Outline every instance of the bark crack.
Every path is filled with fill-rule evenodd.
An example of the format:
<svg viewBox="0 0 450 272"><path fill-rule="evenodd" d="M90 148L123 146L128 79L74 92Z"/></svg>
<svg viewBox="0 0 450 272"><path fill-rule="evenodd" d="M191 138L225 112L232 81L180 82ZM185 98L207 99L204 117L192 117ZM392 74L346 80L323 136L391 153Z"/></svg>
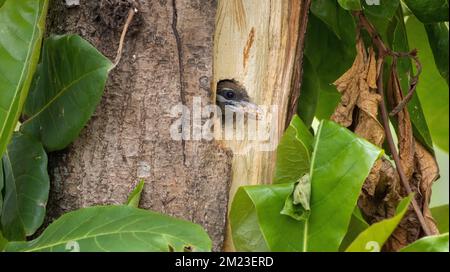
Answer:
<svg viewBox="0 0 450 272"><path fill-rule="evenodd" d="M182 44L180 35L177 28L178 18L178 14L176 0L172 0L172 8L173 12L172 23L172 28L173 32L176 42L178 58L179 72L180 95L181 102L185 106L186 104L185 91L183 79L184 79L184 67L182 62L183 60ZM183 162L186 167L186 154L185 150L186 144L184 139L182 139L182 144ZM184 137L184 133L183 131L183 135Z"/></svg>

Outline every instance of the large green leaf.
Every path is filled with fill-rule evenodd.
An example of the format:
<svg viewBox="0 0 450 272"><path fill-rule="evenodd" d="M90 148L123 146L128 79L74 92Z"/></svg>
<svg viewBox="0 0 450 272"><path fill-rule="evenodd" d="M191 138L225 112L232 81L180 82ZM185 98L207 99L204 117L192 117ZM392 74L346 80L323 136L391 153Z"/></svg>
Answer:
<svg viewBox="0 0 450 272"><path fill-rule="evenodd" d="M6 1L0 8L0 113L0 157L4 152L9 142L22 110L39 58L41 46L41 42L45 25L45 21L48 5L48 0L21 0L19 1Z"/></svg>
<svg viewBox="0 0 450 272"><path fill-rule="evenodd" d="M413 126L415 138L418 140L431 151L433 150L434 146L425 116L422 108L422 104L417 93L414 94L408 104L408 108ZM396 24L393 36L391 47L394 51L402 52L406 52L410 51L407 31L404 20L403 12L401 7L399 7L396 12L395 19ZM409 91L410 83L410 78L413 68L410 58L400 58L398 61L398 70L399 78L403 93L405 94Z"/></svg>
<svg viewBox="0 0 450 272"><path fill-rule="evenodd" d="M339 251L345 251L345 250L358 236L361 233L369 227L369 225L363 217L361 211L359 207L355 207L347 232L339 248Z"/></svg>
<svg viewBox="0 0 450 272"><path fill-rule="evenodd" d="M305 55L312 66L305 65L305 73L312 74L307 70L312 69L317 76L317 81L312 87L317 89L309 92L316 93L317 99L317 103L315 115L318 119L327 119L331 116L340 100L340 95L332 83L351 67L356 54L355 49L355 25L350 14L344 11L345 20L340 20L348 23L341 23L344 29L348 29L351 33L346 35L341 39L335 32L339 30L332 30L329 25L323 22L332 11L333 7L343 11L343 9L337 7L335 2L328 13L324 12L328 9L321 9L319 5L317 8L319 16L314 15L315 13L310 14L305 44ZM313 3L329 3L334 1L325 0L327 1L313 1ZM301 95L300 99L305 100L305 97ZM311 77L307 80L314 80ZM299 108L300 113L303 108ZM301 105L302 101L298 103Z"/></svg>
<svg viewBox="0 0 450 272"><path fill-rule="evenodd" d="M369 20L375 27L385 42L389 42L389 35L391 30L391 26L395 20L395 15L398 8L401 8L400 4L400 0L385 0L379 5L370 5L363 1L363 3L365 14Z"/></svg>
<svg viewBox="0 0 450 272"><path fill-rule="evenodd" d="M339 0L337 1L341 7L347 10L354 11L358 11L362 9L361 3L360 0Z"/></svg>
<svg viewBox="0 0 450 272"><path fill-rule="evenodd" d="M297 113L307 127L311 127L315 116L316 112L320 89L320 80L316 73L314 66L312 65L307 56L304 56L303 63L303 74L300 95L298 103Z"/></svg>
<svg viewBox="0 0 450 272"><path fill-rule="evenodd" d="M2 252L6 246L8 242L3 236L0 230L0 252Z"/></svg>
<svg viewBox="0 0 450 272"><path fill-rule="evenodd" d="M445 233L445 234L434 236L430 236L422 238L400 250L400 252L449 252L449 233Z"/></svg>
<svg viewBox="0 0 450 272"><path fill-rule="evenodd" d="M277 149L277 159L275 172L274 183L290 183L295 182L304 175L309 172L313 141L313 137L308 129L297 115L295 115L280 142Z"/></svg>
<svg viewBox="0 0 450 272"><path fill-rule="evenodd" d="M230 222L234 244L237 250L244 251L260 251L264 250L281 251L337 251L341 242L345 235L363 183L376 159L382 154L381 150L364 140L357 137L349 131L332 122L322 121L316 136L310 171L312 190L309 219L305 221L298 221L279 213L284 207L286 198L293 192L294 183L271 185L241 187L233 201L230 213Z"/></svg>
<svg viewBox="0 0 450 272"><path fill-rule="evenodd" d="M1 218L3 206L3 196L4 180L4 176L3 165L1 159L0 160L0 218Z"/></svg>
<svg viewBox="0 0 450 272"><path fill-rule="evenodd" d="M418 49L419 55L423 70L419 80L419 84L417 88L417 94L421 103L427 123L430 129L432 138L434 143L444 150L448 152L449 146L449 96L448 86L445 81L440 75L433 60L433 54L429 44L424 26L414 16L410 16L407 21L406 24L410 46Z"/></svg>
<svg viewBox="0 0 450 272"><path fill-rule="evenodd" d="M431 209L431 212L437 224L438 228L441 233L444 233L449 232L449 204L441 206L435 207Z"/></svg>
<svg viewBox="0 0 450 272"><path fill-rule="evenodd" d="M3 164L5 175L5 194L1 222L1 226L4 236L9 240L24 240L26 236L32 235L41 225L44 219L49 191L49 178L47 170L47 156L41 143L35 139L27 135L19 133L15 133L3 157Z"/></svg>
<svg viewBox="0 0 450 272"><path fill-rule="evenodd" d="M53 223L36 239L29 242L15 242L7 244L6 251L54 251L58 252L69 251L80 251L84 252L101 251L165 251L211 251L211 241L206 233L199 225L160 214L127 206L106 206L86 208L65 214Z"/></svg>
<svg viewBox="0 0 450 272"><path fill-rule="evenodd" d="M442 23L426 24L425 26L427 33L429 43L431 48L433 52L434 59L437 67L441 75L446 81L448 86L449 82L449 27L448 23Z"/></svg>
<svg viewBox="0 0 450 272"><path fill-rule="evenodd" d="M22 125L22 129L40 139L48 151L53 151L63 149L75 139L90 118L101 98L109 71L112 67L112 63L81 37L72 35L54 36L47 39L44 43L42 61L36 74L35 88L31 91L26 103L24 111L27 119Z"/></svg>
<svg viewBox="0 0 450 272"><path fill-rule="evenodd" d="M0 8L1 8L6 0L0 0Z"/></svg>
<svg viewBox="0 0 450 272"><path fill-rule="evenodd" d="M360 234L345 251L349 252L356 252L375 251L373 250L380 251L382 247L387 240L391 235L398 225L404 216L407 211L410 204L413 196L409 196L401 201L397 207L397 211L395 216L391 218L383 220L372 225Z"/></svg>
<svg viewBox="0 0 450 272"><path fill-rule="evenodd" d="M449 0L403 0L411 11L413 12L416 17L420 19L424 23L430 23L448 21L449 19Z"/></svg>

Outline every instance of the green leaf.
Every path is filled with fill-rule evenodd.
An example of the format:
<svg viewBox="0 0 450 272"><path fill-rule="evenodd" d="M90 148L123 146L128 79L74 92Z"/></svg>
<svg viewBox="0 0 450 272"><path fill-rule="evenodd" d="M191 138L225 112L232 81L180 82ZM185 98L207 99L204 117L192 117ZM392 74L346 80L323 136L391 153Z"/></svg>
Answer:
<svg viewBox="0 0 450 272"><path fill-rule="evenodd" d="M17 123L27 96L32 79L34 73L39 59L42 38L45 25L45 21L48 5L48 0L23 0L21 1L10 1L4 2L0 9L0 88L1 92L0 99L0 157L4 153Z"/></svg>
<svg viewBox="0 0 450 272"><path fill-rule="evenodd" d="M435 144L447 152L449 149L448 138L449 140L449 96L448 85L440 75L433 60L433 54L429 44L424 26L414 16L410 16L406 23L409 43L412 48L417 48L419 53L419 58L421 62L423 69L419 79L419 83L417 87L417 94L420 100L422 106L426 121L430 129L432 139ZM448 51L448 43L447 48Z"/></svg>
<svg viewBox="0 0 450 272"><path fill-rule="evenodd" d="M333 9L328 12L324 12L328 9L321 9L321 6L316 7L320 16L315 16L314 12L310 14L305 44L305 56L312 66L305 65L305 73L312 74L307 71L313 69L318 81L313 88L316 88L314 96L317 96L315 116L319 119L329 119L338 104L340 100L340 95L332 83L351 67L356 54L355 49L355 26L352 17L349 13L338 7L336 1L322 0L312 2L313 7L319 3L334 3L332 7L336 8L344 13L341 28L347 30L351 33L345 35L342 39L324 22ZM307 99L301 94L300 106ZM303 108L299 108L300 113Z"/></svg>
<svg viewBox="0 0 450 272"><path fill-rule="evenodd" d="M141 180L134 190L133 190L128 199L126 205L136 208L138 208L141 197L142 192L145 184L145 180Z"/></svg>
<svg viewBox="0 0 450 272"><path fill-rule="evenodd" d="M294 187L294 183L282 183L284 184L271 185L249 186L239 188L233 200L229 217L234 247L237 251L246 252L290 251L299 251L301 242L301 228L298 221L291 218L280 213L288 195L290 195Z"/></svg>
<svg viewBox="0 0 450 272"><path fill-rule="evenodd" d="M360 0L338 0L339 5L343 8L347 10L354 11L358 11L362 10L362 8Z"/></svg>
<svg viewBox="0 0 450 272"><path fill-rule="evenodd" d="M449 0L404 0L404 1L408 7L414 14L418 19L424 23L429 23L449 21Z"/></svg>
<svg viewBox="0 0 450 272"><path fill-rule="evenodd" d="M363 183L370 171L373 164L383 152L368 142L357 137L349 131L330 121L323 121L320 126L315 141L315 146L310 169L311 185L311 211L308 221L297 221L280 213L288 196L292 193L295 183L285 184L241 187L232 203L230 214L230 223L234 245L238 251L263 251L264 249L274 251L337 251L341 242L345 235Z"/></svg>
<svg viewBox="0 0 450 272"><path fill-rule="evenodd" d="M2 252L6 246L8 242L3 236L0 230L0 252Z"/></svg>
<svg viewBox="0 0 450 272"><path fill-rule="evenodd" d="M6 0L0 0L0 8L1 8Z"/></svg>
<svg viewBox="0 0 450 272"><path fill-rule="evenodd" d="M308 219L310 212L310 206L311 184L309 174L305 174L298 182L296 182L292 193L288 197L285 202L285 205L281 213L282 214L292 217L294 219L299 221Z"/></svg>
<svg viewBox="0 0 450 272"><path fill-rule="evenodd" d="M407 212L409 204L410 204L413 196L411 195L400 202L397 208L397 211L395 216L391 218L383 220L372 225L360 234L352 243L346 250L346 252L357 252L376 251L380 251L382 247L387 240L391 235L401 221L405 213Z"/></svg>
<svg viewBox="0 0 450 272"><path fill-rule="evenodd" d="M345 251L346 248L355 240L357 236L369 227L369 225L363 217L359 207L355 207L346 235L343 240L340 246L339 250L340 252Z"/></svg>
<svg viewBox="0 0 450 272"><path fill-rule="evenodd" d="M127 206L106 206L104 207L94 207L82 209L65 214L49 226L37 239L27 242L11 242L6 246L6 251L52 251L56 252L73 251L89 252L98 251L122 251L161 251L165 252L172 251L211 251L211 241L206 233L199 225L160 214Z"/></svg>
<svg viewBox="0 0 450 272"><path fill-rule="evenodd" d="M434 236L428 236L418 240L415 242L407 246L400 250L400 252L449 252L449 233L445 233L445 234Z"/></svg>
<svg viewBox="0 0 450 272"><path fill-rule="evenodd" d="M300 94L297 111L299 116L302 120L306 127L311 127L316 113L317 105L319 96L320 86L320 80L317 75L315 70L307 56L305 56L303 60L303 75Z"/></svg>
<svg viewBox="0 0 450 272"><path fill-rule="evenodd" d="M275 184L280 183L290 183L298 181L302 176L309 172L313 140L313 137L308 129L297 115L295 115L281 140L277 149L277 158L274 181Z"/></svg>
<svg viewBox="0 0 450 272"><path fill-rule="evenodd" d="M448 23L436 23L434 24L426 24L425 26L427 34L431 49L432 49L435 62L440 74L446 81L448 87L449 81L449 28Z"/></svg>
<svg viewBox="0 0 450 272"><path fill-rule="evenodd" d="M436 222L440 233L444 233L449 232L449 204L441 206L432 208L431 211L432 215Z"/></svg>
<svg viewBox="0 0 450 272"><path fill-rule="evenodd" d="M3 206L3 195L4 181L4 177L3 164L1 160L0 161L0 220L1 218Z"/></svg>
<svg viewBox="0 0 450 272"><path fill-rule="evenodd" d="M3 163L5 178L5 194L1 222L2 231L4 236L11 241L24 240L26 236L31 236L42 225L45 215L46 207L49 191L49 178L47 170L47 156L41 143L30 136L19 133L15 133L3 157Z"/></svg>
<svg viewBox="0 0 450 272"><path fill-rule="evenodd" d="M53 151L63 149L77 137L93 113L102 96L109 71L112 67L112 63L85 40L78 36L72 35L54 36L47 39L44 43L42 61L36 75L34 88L30 93L26 103L24 112L27 118L21 129L39 138L48 151Z"/></svg>
<svg viewBox="0 0 450 272"><path fill-rule="evenodd" d="M433 143L426 119L422 107L422 100L419 100L419 97L416 91L408 104L408 108L413 126L414 134L415 138L421 142L429 150L433 152ZM395 17L397 22L394 33L392 44L391 46L394 51L405 52L411 51L409 46L407 30L404 21L403 13L400 6ZM413 70L411 60L408 58L400 58L398 61L398 68L399 78L402 88L402 90L405 95L409 91L410 81L410 76ZM411 34L415 36L415 33Z"/></svg>
<svg viewBox="0 0 450 272"><path fill-rule="evenodd" d="M390 27L395 19L395 16L398 9L401 8L400 1L398 0L380 0L382 1L380 5L370 5L363 1L363 5L365 14L369 20L375 27L380 34L384 41L389 42Z"/></svg>

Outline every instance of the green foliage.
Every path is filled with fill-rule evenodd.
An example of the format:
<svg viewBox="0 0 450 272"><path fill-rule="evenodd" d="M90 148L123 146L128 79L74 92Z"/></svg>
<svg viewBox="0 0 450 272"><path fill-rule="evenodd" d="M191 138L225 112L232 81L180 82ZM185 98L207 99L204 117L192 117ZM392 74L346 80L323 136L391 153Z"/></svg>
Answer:
<svg viewBox="0 0 450 272"><path fill-rule="evenodd" d="M449 233L445 233L445 234L434 236L430 236L422 238L400 250L400 252L449 252Z"/></svg>
<svg viewBox="0 0 450 272"><path fill-rule="evenodd" d="M274 185L252 186L240 187L232 203L230 214L230 221L234 245L238 251L337 251L341 242L345 235L363 183L376 159L382 154L380 150L364 140L357 138L354 134L332 122L322 121L315 139L314 149L310 167L311 190L310 215L299 221L280 213L284 206L287 198L294 191L295 183L286 183ZM279 157L278 160L289 160L291 157Z"/></svg>
<svg viewBox="0 0 450 272"><path fill-rule="evenodd" d="M64 215L53 223L37 239L27 242L11 242L7 244L6 251L25 251L29 252L42 251L62 252L67 251L79 251L86 252L99 251L103 252L114 251L176 251L180 252L187 251L211 251L211 242L205 231L199 226L189 222L172 218L168 216L127 206L108 206L106 207L96 207L81 209Z"/></svg>
<svg viewBox="0 0 450 272"><path fill-rule="evenodd" d="M441 206L432 208L431 211L432 215L436 222L440 233L445 233L449 232L449 204Z"/></svg>
<svg viewBox="0 0 450 272"><path fill-rule="evenodd" d="M2 252L6 246L8 242L3 236L1 232L0 233L0 252Z"/></svg>
<svg viewBox="0 0 450 272"><path fill-rule="evenodd" d="M274 183L285 183L296 182L304 175L309 172L313 141L313 137L307 127L303 123L300 118L296 115L291 122L285 133L281 139L277 151L277 158L290 158L277 160L276 168L275 172Z"/></svg>
<svg viewBox="0 0 450 272"><path fill-rule="evenodd" d="M345 251L351 243L355 240L357 236L369 227L369 224L365 221L359 208L360 207L355 207L346 235L343 240L340 246L339 251Z"/></svg>
<svg viewBox="0 0 450 272"><path fill-rule="evenodd" d="M400 202L397 208L397 212L395 216L391 218L383 220L372 225L362 232L358 236L345 251L349 252L379 251L387 240L391 235L398 225L404 216L407 211L413 197L412 195L411 195Z"/></svg>
<svg viewBox="0 0 450 272"><path fill-rule="evenodd" d="M44 44L42 60L37 71L34 87L31 91L25 106L24 113L27 119L22 126L22 131L30 134L41 140L48 151L62 150L76 138L91 116L100 100L112 63L102 55L91 45L78 36L67 35L65 36L55 36L47 39Z"/></svg>
<svg viewBox="0 0 450 272"><path fill-rule="evenodd" d="M419 53L420 60L423 68L417 89L417 93L424 111L427 123L430 129L432 137L434 143L447 152L449 149L448 145L449 133L449 97L448 84L440 75L433 59L440 58L446 58L448 71L448 58L444 55L437 55L433 58L433 54L429 44L434 44L441 43L440 39L445 40L443 37L436 37L433 39L427 39L425 28L414 16L410 16L406 23L408 38L410 44L412 48L417 48ZM448 55L448 28L447 30L447 53Z"/></svg>
<svg viewBox="0 0 450 272"><path fill-rule="evenodd" d="M338 2L342 8L347 9L345 10L356 11L362 10L362 8L360 0L338 0Z"/></svg>
<svg viewBox="0 0 450 272"><path fill-rule="evenodd" d="M449 21L449 0L403 0L408 7L421 22L426 23L431 23Z"/></svg>
<svg viewBox="0 0 450 272"><path fill-rule="evenodd" d="M0 9L0 58L1 62L0 71L0 88L1 92L0 101L0 157L5 151L20 115L24 103L39 59L41 43L45 25L45 21L48 5L48 0L25 0L21 1L8 1L4 2Z"/></svg>
<svg viewBox="0 0 450 272"><path fill-rule="evenodd" d="M41 225L44 219L50 183L47 171L47 156L41 143L32 137L19 133L15 133L3 157L4 179L5 184L3 209L1 217L1 229L5 237L9 240L25 240L25 237L33 234Z"/></svg>
<svg viewBox="0 0 450 272"><path fill-rule="evenodd" d="M138 208L141 197L141 195L145 185L145 181L143 180L141 180L134 190L133 190L128 199L126 205L136 208Z"/></svg>
<svg viewBox="0 0 450 272"><path fill-rule="evenodd" d="M426 24L425 26L430 44L433 54L435 62L440 74L446 81L448 87L449 79L449 28L448 23L442 23Z"/></svg>

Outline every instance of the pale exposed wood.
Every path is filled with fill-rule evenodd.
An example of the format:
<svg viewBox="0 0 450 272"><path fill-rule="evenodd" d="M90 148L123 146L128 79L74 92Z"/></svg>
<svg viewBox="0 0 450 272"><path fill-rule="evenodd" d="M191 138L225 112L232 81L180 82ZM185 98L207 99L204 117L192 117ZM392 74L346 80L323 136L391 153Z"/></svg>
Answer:
<svg viewBox="0 0 450 272"><path fill-rule="evenodd" d="M241 83L246 89L252 101L260 105L278 105L278 114L272 151L259 151L260 147L268 143L256 143L248 140L240 141L223 141L224 145L232 150L234 154L233 163L233 179L230 194L230 201L234 195L238 187L245 185L264 184L271 183L275 161L275 147L285 128L288 109L289 100L293 91L291 87L294 76L295 61L302 58L297 58L300 39L302 19L306 13L302 11L302 0L293 0L273 1L267 0L219 0L216 24L214 62L214 81L217 82L224 79L234 79ZM233 250L230 238L229 238L224 250Z"/></svg>

